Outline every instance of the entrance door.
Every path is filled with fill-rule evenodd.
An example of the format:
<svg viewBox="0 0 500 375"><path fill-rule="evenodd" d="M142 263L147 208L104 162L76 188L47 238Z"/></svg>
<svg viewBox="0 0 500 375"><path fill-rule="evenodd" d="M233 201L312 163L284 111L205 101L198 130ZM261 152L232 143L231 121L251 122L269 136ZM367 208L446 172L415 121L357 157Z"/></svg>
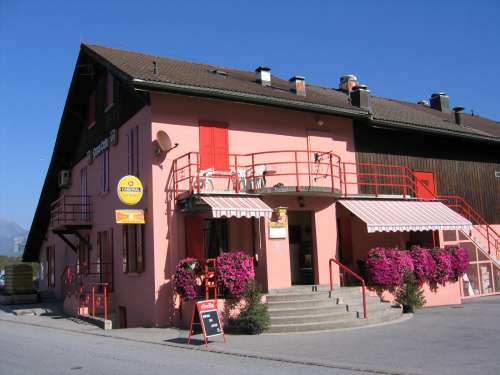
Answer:
<svg viewBox="0 0 500 375"><path fill-rule="evenodd" d="M313 242L311 212L305 211L290 211L288 214L289 238L289 246L292 284L314 284L314 279Z"/></svg>
<svg viewBox="0 0 500 375"><path fill-rule="evenodd" d="M437 194L436 189L435 181L433 172L423 171L414 171L414 175L417 180L416 187L416 192L417 198L426 199L431 199L435 198Z"/></svg>

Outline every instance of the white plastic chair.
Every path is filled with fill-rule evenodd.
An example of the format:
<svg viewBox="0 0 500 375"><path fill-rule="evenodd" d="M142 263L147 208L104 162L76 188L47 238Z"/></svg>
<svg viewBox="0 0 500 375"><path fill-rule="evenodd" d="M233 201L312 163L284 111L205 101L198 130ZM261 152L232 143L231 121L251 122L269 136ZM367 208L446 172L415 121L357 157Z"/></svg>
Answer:
<svg viewBox="0 0 500 375"><path fill-rule="evenodd" d="M205 170L200 170L198 174L194 177L193 182L193 190L196 191L207 191L214 190L213 180L209 177L213 176L215 169L213 168L209 168Z"/></svg>
<svg viewBox="0 0 500 375"><path fill-rule="evenodd" d="M254 189L254 190L261 189L265 187L265 173L267 169L266 165L258 165L253 168L247 170L247 186ZM254 186L255 183L255 188Z"/></svg>

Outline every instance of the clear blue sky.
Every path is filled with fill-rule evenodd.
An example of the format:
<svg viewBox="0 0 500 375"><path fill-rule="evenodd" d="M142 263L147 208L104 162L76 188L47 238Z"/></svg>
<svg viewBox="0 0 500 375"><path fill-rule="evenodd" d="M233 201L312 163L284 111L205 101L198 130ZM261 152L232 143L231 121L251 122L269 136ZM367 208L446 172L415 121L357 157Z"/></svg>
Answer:
<svg viewBox="0 0 500 375"><path fill-rule="evenodd" d="M252 70L262 64L272 67L273 73L287 78L296 74L306 76L307 81L329 86L337 86L339 75L353 73L377 95L413 101L429 97L432 92L445 91L451 96L451 105L461 105L483 116L500 119L499 93L500 77L500 1L315 1L236 1L28 1L0 0L0 147L2 154L0 169L0 217L14 221L29 229L47 169L81 39L87 42L167 56Z"/></svg>

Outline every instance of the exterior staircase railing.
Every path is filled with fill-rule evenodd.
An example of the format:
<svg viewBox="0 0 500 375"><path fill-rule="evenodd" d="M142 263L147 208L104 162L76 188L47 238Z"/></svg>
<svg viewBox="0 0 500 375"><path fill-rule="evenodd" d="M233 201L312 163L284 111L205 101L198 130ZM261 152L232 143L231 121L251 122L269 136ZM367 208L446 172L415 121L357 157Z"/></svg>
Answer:
<svg viewBox="0 0 500 375"><path fill-rule="evenodd" d="M355 278L361 282L362 295L363 311L363 315L364 319L367 319L367 313L366 290L366 284L364 279L359 275L353 271L348 267L344 265L337 260L332 257L329 261L330 284L330 292L334 292L333 281L333 263L338 264L339 268L348 273Z"/></svg>

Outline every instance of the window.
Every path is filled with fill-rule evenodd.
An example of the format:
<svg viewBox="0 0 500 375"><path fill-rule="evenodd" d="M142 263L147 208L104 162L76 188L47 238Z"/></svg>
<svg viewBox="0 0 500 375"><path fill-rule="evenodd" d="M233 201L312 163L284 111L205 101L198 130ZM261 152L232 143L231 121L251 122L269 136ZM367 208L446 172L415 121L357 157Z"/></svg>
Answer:
<svg viewBox="0 0 500 375"><path fill-rule="evenodd" d="M113 88L114 82L113 75L109 72L107 73L106 84L106 109L104 110L108 110L113 106L114 102L114 86Z"/></svg>
<svg viewBox="0 0 500 375"><path fill-rule="evenodd" d="M113 282L113 254L112 239L113 233L112 229L108 231L97 232L97 257L97 272L99 275L99 282L108 284L108 290L112 292Z"/></svg>
<svg viewBox="0 0 500 375"><path fill-rule="evenodd" d="M46 248L47 254L46 252L47 264L48 286L49 287L54 287L55 285L55 246L51 245L53 246L49 246Z"/></svg>
<svg viewBox="0 0 500 375"><path fill-rule="evenodd" d="M133 175L138 177L138 127L133 127L135 128L130 129L127 134L128 142L128 174Z"/></svg>
<svg viewBox="0 0 500 375"><path fill-rule="evenodd" d="M204 247L205 259L214 258L218 256L223 252L228 252L228 223L227 219L204 219L203 224L203 231Z"/></svg>
<svg viewBox="0 0 500 375"><path fill-rule="evenodd" d="M101 156L100 165L100 193L104 193L109 191L109 149L105 149Z"/></svg>
<svg viewBox="0 0 500 375"><path fill-rule="evenodd" d="M123 272L128 273L136 273L143 272L144 268L144 245L143 236L144 226L139 224L128 224L123 226Z"/></svg>
<svg viewBox="0 0 500 375"><path fill-rule="evenodd" d="M88 110L88 128L92 128L95 125L96 121L96 94L94 90L90 95L89 97Z"/></svg>
<svg viewBox="0 0 500 375"><path fill-rule="evenodd" d="M77 262L77 274L86 274L90 272L90 257L88 243L90 239L89 235L86 235L85 238L86 242L80 239L78 243L77 252L78 257Z"/></svg>
<svg viewBox="0 0 500 375"><path fill-rule="evenodd" d="M226 126L218 125L200 124L199 131L200 168L203 169L213 168L218 171L229 171L228 138L228 130Z"/></svg>

